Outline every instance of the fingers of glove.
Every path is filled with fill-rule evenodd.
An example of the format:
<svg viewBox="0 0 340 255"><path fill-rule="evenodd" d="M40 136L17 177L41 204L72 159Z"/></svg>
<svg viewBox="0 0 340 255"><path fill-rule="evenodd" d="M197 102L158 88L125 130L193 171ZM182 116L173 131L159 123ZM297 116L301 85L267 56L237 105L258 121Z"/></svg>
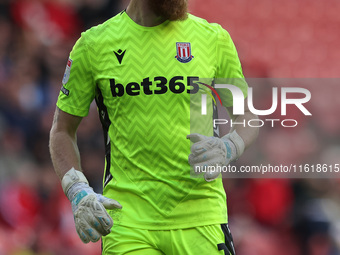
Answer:
<svg viewBox="0 0 340 255"><path fill-rule="evenodd" d="M187 135L187 140L188 138L191 142L196 143L200 141L202 141L208 138L209 137L196 133L191 134Z"/></svg>
<svg viewBox="0 0 340 255"><path fill-rule="evenodd" d="M100 194L97 194L97 198L99 202L103 204L103 206L107 209L122 209L122 205L117 201L106 197Z"/></svg>
<svg viewBox="0 0 340 255"><path fill-rule="evenodd" d="M79 209L76 213L77 216L85 218L87 223L94 228L102 235L106 235L111 232L110 231L113 225L113 221L112 219L106 211L103 205L97 200L96 196L92 195L90 195L83 199L83 200L80 205Z"/></svg>
<svg viewBox="0 0 340 255"><path fill-rule="evenodd" d="M201 142L194 143L191 147L190 149L191 153L197 155L195 154L200 154L206 152L208 148L207 143L204 141L199 141Z"/></svg>
<svg viewBox="0 0 340 255"><path fill-rule="evenodd" d="M75 223L77 233L83 243L85 243L85 244L90 242L90 240L88 236L88 235L85 234L77 223Z"/></svg>
<svg viewBox="0 0 340 255"><path fill-rule="evenodd" d="M220 174L222 170L223 164L209 161L205 163L207 164L206 165L198 164L195 165L195 169L201 172L204 172L204 179L208 182L210 182L216 179ZM219 161L221 161L223 160L221 157Z"/></svg>
<svg viewBox="0 0 340 255"><path fill-rule="evenodd" d="M216 179L220 175L220 171L219 171L215 169L216 170L207 171L204 175L205 180L208 182L210 182Z"/></svg>
<svg viewBox="0 0 340 255"><path fill-rule="evenodd" d="M106 211L103 205L98 202L97 202L93 205L95 208L94 212L93 210L94 217L95 215L96 221L94 222L94 226L102 235L106 236L105 235L109 234L113 225L113 221L112 219Z"/></svg>
<svg viewBox="0 0 340 255"><path fill-rule="evenodd" d="M191 153L194 154L200 154L213 149L217 149L224 153L226 153L226 148L222 140L218 138L210 137L208 137L208 138L202 141L195 143L191 146Z"/></svg>
<svg viewBox="0 0 340 255"><path fill-rule="evenodd" d="M78 213L78 215L75 215L75 221L77 232L80 238L84 243L88 243L89 241L93 242L97 242L100 239L101 235L98 231L91 226L87 221L88 220L86 216L84 217L83 217L83 213L80 214L82 215L80 218ZM78 210L81 211L81 209ZM84 212L85 214L87 213L85 212Z"/></svg>
<svg viewBox="0 0 340 255"><path fill-rule="evenodd" d="M190 154L188 160L190 165L200 164L203 165L212 165L221 164L221 165L225 163L225 156L224 152L218 149L213 149L200 154Z"/></svg>
<svg viewBox="0 0 340 255"><path fill-rule="evenodd" d="M216 179L220 174L223 166L220 164L213 163L209 161L207 161L207 162L194 165L194 173L197 174L204 174L204 179L208 182L210 182Z"/></svg>

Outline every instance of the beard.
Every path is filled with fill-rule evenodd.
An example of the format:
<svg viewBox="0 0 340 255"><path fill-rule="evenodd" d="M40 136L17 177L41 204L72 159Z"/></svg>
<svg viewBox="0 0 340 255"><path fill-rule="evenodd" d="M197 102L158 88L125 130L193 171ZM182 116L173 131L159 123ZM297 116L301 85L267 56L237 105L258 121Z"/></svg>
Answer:
<svg viewBox="0 0 340 255"><path fill-rule="evenodd" d="M148 3L150 8L155 14L159 15L164 18L171 21L180 20L184 20L187 18L188 4L188 0L148 0Z"/></svg>

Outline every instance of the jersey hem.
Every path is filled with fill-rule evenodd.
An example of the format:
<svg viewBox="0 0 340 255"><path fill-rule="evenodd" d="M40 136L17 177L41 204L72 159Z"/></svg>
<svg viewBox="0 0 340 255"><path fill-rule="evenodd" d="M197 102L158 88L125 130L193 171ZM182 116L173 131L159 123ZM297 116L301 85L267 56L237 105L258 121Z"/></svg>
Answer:
<svg viewBox="0 0 340 255"><path fill-rule="evenodd" d="M198 227L210 225L221 224L227 224L228 222L228 218L226 215L226 217L222 219L223 218L213 220L197 221L186 221L181 223L171 222L161 221L163 222L143 222L145 223L137 222L130 222L124 221L114 220L114 226L118 225L126 227L142 229L153 230L161 230L180 229L184 229ZM107 210L109 214L111 217L115 218L115 214L109 210Z"/></svg>
<svg viewBox="0 0 340 255"><path fill-rule="evenodd" d="M225 221L221 220L222 221L212 221L202 222L198 224L188 223L181 225L176 225L160 223L156 223L144 225L140 224L131 224L119 223L116 225L120 225L126 227L142 229L151 230L166 230L181 229L185 229L199 227L210 225L214 225L227 224L228 222L229 221Z"/></svg>

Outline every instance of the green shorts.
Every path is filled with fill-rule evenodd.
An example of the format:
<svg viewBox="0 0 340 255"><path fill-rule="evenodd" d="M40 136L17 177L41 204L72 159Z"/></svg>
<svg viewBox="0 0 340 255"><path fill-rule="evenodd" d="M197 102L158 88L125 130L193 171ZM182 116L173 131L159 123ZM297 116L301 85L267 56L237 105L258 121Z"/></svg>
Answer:
<svg viewBox="0 0 340 255"><path fill-rule="evenodd" d="M195 255L235 255L235 251L231 234L227 224L223 224L221 225L211 225L185 229L165 230L153 230L137 229L118 225L113 227L110 234L102 238L103 255L121 255L125 254L132 255Z"/></svg>

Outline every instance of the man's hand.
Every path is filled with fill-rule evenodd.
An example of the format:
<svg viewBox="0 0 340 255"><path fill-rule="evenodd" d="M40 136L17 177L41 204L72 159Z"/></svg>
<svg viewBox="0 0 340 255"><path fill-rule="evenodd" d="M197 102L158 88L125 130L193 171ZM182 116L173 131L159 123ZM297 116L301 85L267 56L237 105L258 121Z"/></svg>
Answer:
<svg viewBox="0 0 340 255"><path fill-rule="evenodd" d="M93 242L97 242L101 236L104 236L110 233L111 228L113 225L113 220L108 214L105 209L112 209L116 208L121 209L122 207L117 201L108 198L94 192L93 190L89 185L87 180L83 173L72 168L65 175L62 180L62 186L66 195L71 202L75 222L76 230L80 238L84 243Z"/></svg>
<svg viewBox="0 0 340 255"><path fill-rule="evenodd" d="M213 137L209 137L199 134L194 133L187 136L193 144L191 147L191 153L188 159L190 165L194 168L195 172L197 168L205 170L204 179L208 182L215 180L219 175L221 171L218 171L217 166L221 167L226 166L231 162L239 158L242 154L245 146L243 141L241 137L234 131L221 138Z"/></svg>

